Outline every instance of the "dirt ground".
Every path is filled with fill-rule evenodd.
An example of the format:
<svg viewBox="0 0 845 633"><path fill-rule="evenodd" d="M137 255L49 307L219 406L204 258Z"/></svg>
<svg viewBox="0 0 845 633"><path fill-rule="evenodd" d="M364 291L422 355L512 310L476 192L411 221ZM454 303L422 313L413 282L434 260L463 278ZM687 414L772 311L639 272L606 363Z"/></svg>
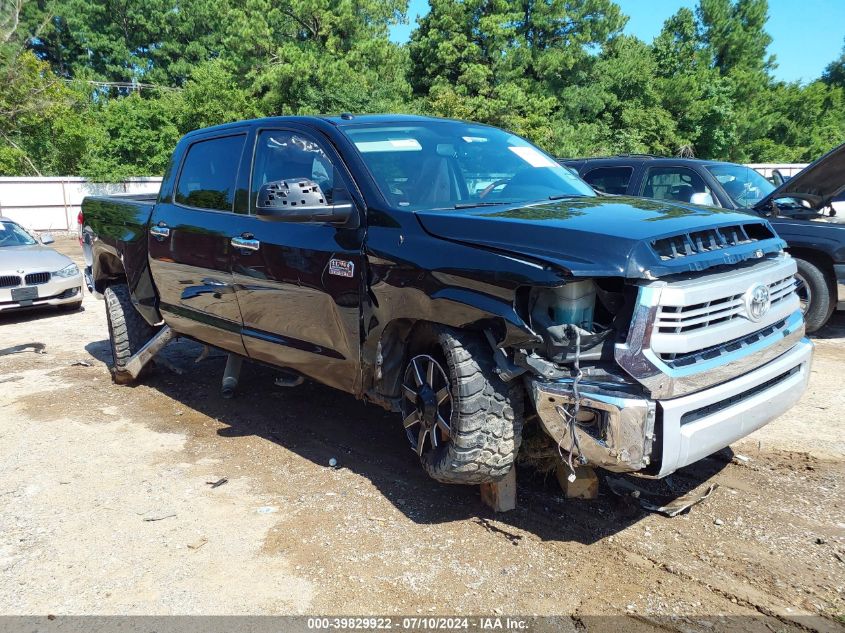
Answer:
<svg viewBox="0 0 845 633"><path fill-rule="evenodd" d="M715 482L720 486L708 500L675 519L648 513L613 495L604 484L598 501L564 500L555 479L519 469L518 510L497 516L480 504L478 488L439 485L422 474L394 416L312 382L290 390L273 386L274 371L247 364L237 399L225 401L218 394L224 359L219 351L196 363L201 347L185 340L170 345L164 355L182 375L162 366L141 386L112 385L107 366L110 360L103 304L86 293L83 312L45 312L0 316L0 349L31 342L46 343L46 352L0 356L0 614L571 614L577 630L583 616L626 614L631 621L681 630L709 615L752 616L739 628L842 630L845 586L845 315L840 313L818 336L810 390L792 411L731 448L675 475L662 485L681 492ZM63 239L58 247L79 260L78 244Z"/></svg>

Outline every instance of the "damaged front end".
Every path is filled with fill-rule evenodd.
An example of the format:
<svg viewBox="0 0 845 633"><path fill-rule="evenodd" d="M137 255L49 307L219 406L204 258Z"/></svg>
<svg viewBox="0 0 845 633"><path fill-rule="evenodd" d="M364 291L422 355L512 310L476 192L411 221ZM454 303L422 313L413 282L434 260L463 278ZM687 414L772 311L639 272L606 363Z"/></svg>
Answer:
<svg viewBox="0 0 845 633"><path fill-rule="evenodd" d="M796 263L788 254L761 255L757 260L695 273L627 282L605 278L592 280L596 299L590 304L589 293L571 291L567 297L558 289L531 289L522 311L541 343L514 353L514 363L532 370L526 385L542 425L568 459L618 472L647 470L647 474L661 477L703 458L758 429L793 406L807 387L813 344L804 337L804 325L795 288Z"/></svg>
<svg viewBox="0 0 845 633"><path fill-rule="evenodd" d="M626 337L637 289L617 279L575 280L561 287L531 289L524 305L527 322L543 341L533 349L515 352L515 363L531 371L525 381L543 429L557 443L561 456L595 466L614 472L632 472L649 467L655 435L656 404L645 396L641 386L619 369L614 357L616 344Z"/></svg>
<svg viewBox="0 0 845 633"><path fill-rule="evenodd" d="M560 447L582 463L594 465L613 472L631 472L645 469L650 465L655 428L656 407L655 402L613 391L613 386L587 383L574 387L574 381L548 382L530 378L530 393L543 429Z"/></svg>

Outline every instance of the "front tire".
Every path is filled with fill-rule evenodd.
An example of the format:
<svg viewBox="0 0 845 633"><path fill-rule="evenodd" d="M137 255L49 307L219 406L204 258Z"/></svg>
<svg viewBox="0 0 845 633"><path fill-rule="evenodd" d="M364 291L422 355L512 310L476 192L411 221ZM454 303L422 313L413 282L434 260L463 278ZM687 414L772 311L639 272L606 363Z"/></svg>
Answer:
<svg viewBox="0 0 845 633"><path fill-rule="evenodd" d="M813 333L825 325L834 311L835 305L832 299L833 288L827 276L815 263L796 257L795 260L798 270L796 277L799 283L797 292L801 301L801 307L804 314L806 333Z"/></svg>
<svg viewBox="0 0 845 633"><path fill-rule="evenodd" d="M523 410L523 391L521 383L505 383L497 376L491 349L481 335L471 332L436 326L424 326L414 337L403 377L401 408L404 426L410 442L427 474L440 482L475 485L500 480L513 467L521 441Z"/></svg>
<svg viewBox="0 0 845 633"><path fill-rule="evenodd" d="M113 357L112 375L114 383L121 384L129 384L136 381L126 369L126 365L132 356L152 338L156 330L148 324L132 305L130 292L127 284L116 284L106 288L104 295L109 333L110 344ZM150 363L141 372L140 378L149 371Z"/></svg>

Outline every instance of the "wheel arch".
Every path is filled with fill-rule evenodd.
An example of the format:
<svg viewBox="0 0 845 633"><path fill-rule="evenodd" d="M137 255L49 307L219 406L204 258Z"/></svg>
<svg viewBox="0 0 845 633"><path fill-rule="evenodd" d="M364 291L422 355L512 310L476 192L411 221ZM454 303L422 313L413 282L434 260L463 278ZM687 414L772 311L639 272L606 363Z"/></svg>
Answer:
<svg viewBox="0 0 845 633"><path fill-rule="evenodd" d="M116 251L110 248L100 248L92 256L91 275L95 291L101 295L109 285L124 283L128 285L133 306L150 326L154 326L163 320L158 309L158 298L148 265L144 262L141 270L136 272L127 269L122 256Z"/></svg>
<svg viewBox="0 0 845 633"><path fill-rule="evenodd" d="M822 270L828 279L834 279L834 260L830 255L821 250L805 247L788 247L787 252L794 257L806 260L814 264Z"/></svg>
<svg viewBox="0 0 845 633"><path fill-rule="evenodd" d="M488 330L499 343L507 340L509 327L505 320L499 317L489 317L458 325L451 323L426 319L398 318L389 322L381 332L378 342L375 362L371 376L371 390L381 398L392 399L400 395L402 373L410 352L431 327L444 327L477 332L481 334Z"/></svg>
<svg viewBox="0 0 845 633"><path fill-rule="evenodd" d="M92 271L92 276L94 284L94 288L98 293L102 294L108 286L114 283L126 283L126 273L122 262L116 254L108 251L102 251L93 256Z"/></svg>

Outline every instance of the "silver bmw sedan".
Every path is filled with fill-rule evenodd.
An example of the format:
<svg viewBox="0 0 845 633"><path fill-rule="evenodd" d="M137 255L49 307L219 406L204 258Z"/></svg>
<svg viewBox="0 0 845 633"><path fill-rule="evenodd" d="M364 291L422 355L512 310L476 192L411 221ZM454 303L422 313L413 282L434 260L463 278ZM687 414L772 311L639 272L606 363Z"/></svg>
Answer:
<svg viewBox="0 0 845 633"><path fill-rule="evenodd" d="M41 243L15 222L0 216L0 312L46 306L60 306L67 309L78 309L82 302L82 277L76 264L69 258L46 246L53 241L51 237L43 236Z"/></svg>

